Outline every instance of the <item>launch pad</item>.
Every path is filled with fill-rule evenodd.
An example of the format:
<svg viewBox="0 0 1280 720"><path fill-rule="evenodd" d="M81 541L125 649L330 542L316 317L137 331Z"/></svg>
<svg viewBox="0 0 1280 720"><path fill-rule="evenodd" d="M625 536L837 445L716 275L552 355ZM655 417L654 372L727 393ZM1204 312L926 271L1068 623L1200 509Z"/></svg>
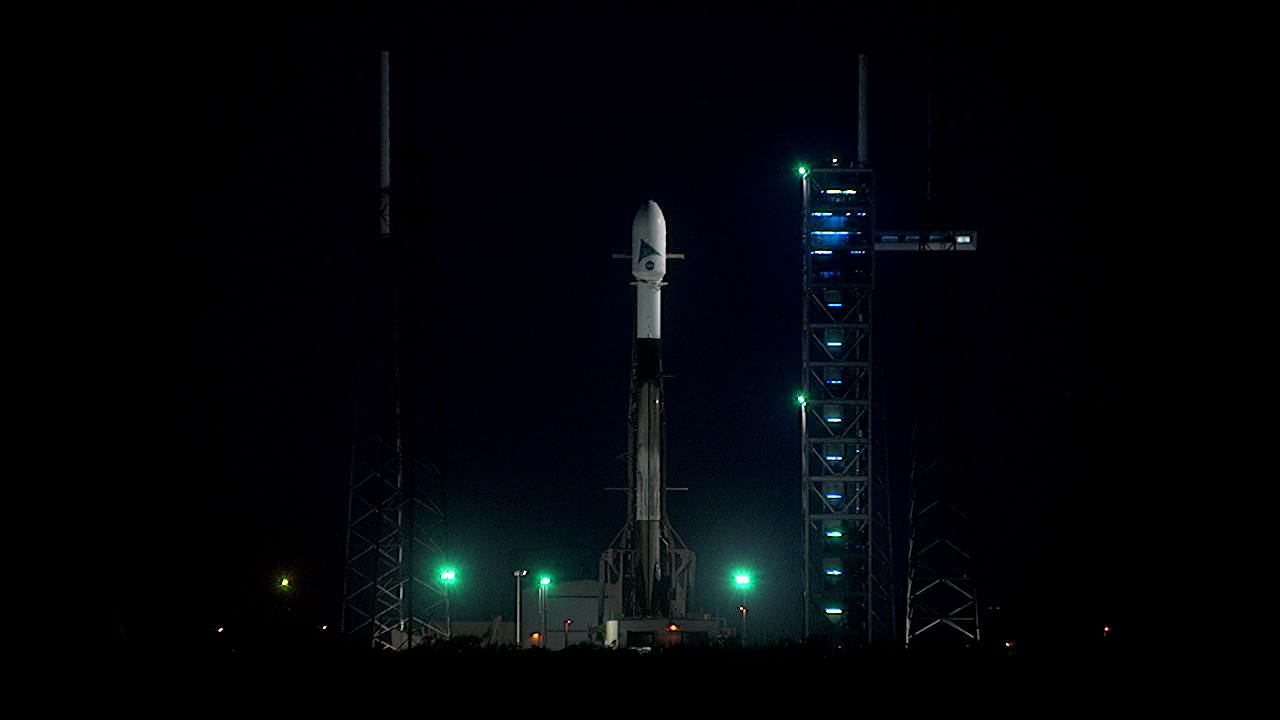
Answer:
<svg viewBox="0 0 1280 720"><path fill-rule="evenodd" d="M622 649L636 649L643 648L662 649L677 646L694 646L709 645L721 637L724 623L707 615L697 618L685 618L680 620L638 619L606 620L603 626L604 647Z"/></svg>

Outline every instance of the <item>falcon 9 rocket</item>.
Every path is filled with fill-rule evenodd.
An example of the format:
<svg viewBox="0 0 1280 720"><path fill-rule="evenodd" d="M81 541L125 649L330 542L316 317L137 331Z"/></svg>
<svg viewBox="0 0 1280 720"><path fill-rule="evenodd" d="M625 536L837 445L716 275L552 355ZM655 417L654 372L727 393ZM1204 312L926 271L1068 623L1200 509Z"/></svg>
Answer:
<svg viewBox="0 0 1280 720"><path fill-rule="evenodd" d="M665 432L661 346L661 296L666 270L666 222L658 204L649 200L635 215L632 227L631 269L636 289L635 339L629 420L628 509L627 523L602 561L602 576L613 589L614 613L625 617L683 617L692 576L693 553L684 547L666 519Z"/></svg>

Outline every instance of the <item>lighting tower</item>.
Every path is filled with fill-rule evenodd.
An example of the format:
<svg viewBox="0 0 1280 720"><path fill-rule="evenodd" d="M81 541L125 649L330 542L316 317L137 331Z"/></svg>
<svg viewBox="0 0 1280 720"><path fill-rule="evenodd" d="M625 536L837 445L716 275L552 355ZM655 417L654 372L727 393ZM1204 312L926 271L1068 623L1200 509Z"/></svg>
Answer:
<svg viewBox="0 0 1280 720"><path fill-rule="evenodd" d="M350 485L343 618L343 631L381 649L406 649L429 638L448 636L447 593L436 571L443 558L444 523L443 483L440 471L429 462L426 450L426 425L419 410L417 374L425 358L417 352L421 333L414 310L421 298L414 294L417 244L422 237L414 210L413 173L400 172L394 193L391 180L390 54L381 55L380 172L381 202L379 228L367 251L366 300L362 319L367 335L360 344L360 376L357 384ZM413 157L410 143L399 152L393 157ZM396 200L396 223L392 222L392 199Z"/></svg>

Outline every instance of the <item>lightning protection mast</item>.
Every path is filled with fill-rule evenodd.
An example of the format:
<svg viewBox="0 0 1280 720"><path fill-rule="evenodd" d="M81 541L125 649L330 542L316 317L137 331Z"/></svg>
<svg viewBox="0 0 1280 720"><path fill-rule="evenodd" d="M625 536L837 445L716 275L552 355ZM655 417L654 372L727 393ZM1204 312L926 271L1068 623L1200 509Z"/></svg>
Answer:
<svg viewBox="0 0 1280 720"><path fill-rule="evenodd" d="M911 448L907 583L904 644L909 648L931 645L975 646L980 642L977 590L972 557L969 466L964 421L964 367L962 346L965 297L956 283L958 251L977 249L973 231L954 231L944 157L933 148L933 64L930 60L925 179L922 225L919 235L916 348L913 385L914 413Z"/></svg>
<svg viewBox="0 0 1280 720"><path fill-rule="evenodd" d="M447 634L446 591L435 571L444 562L445 524L443 476L429 460L428 438L439 439L424 420L433 414L421 412L418 378L425 356L417 352L423 334L416 311L424 299L415 292L416 258L423 235L416 208L413 172L401 172L395 193L391 183L391 70L389 53L381 53L380 156L380 227L367 248L360 348L351 467L343 620L343 632L369 642L373 648L401 650ZM416 154L410 142L397 157L412 158ZM412 103L407 104L411 112L396 115L412 122ZM392 199L396 201L396 223L392 222ZM429 367L421 376L432 377Z"/></svg>

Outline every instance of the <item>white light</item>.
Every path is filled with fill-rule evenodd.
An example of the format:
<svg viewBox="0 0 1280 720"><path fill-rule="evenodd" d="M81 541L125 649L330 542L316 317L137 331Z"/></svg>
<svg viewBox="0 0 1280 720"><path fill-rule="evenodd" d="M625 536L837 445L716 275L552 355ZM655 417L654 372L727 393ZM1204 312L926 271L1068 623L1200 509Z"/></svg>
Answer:
<svg viewBox="0 0 1280 720"><path fill-rule="evenodd" d="M829 250L813 250L810 254L821 255L829 255L833 254L833 251Z"/></svg>
<svg viewBox="0 0 1280 720"><path fill-rule="evenodd" d="M956 238L957 243L966 244L971 242L971 237L967 235L963 235Z"/></svg>
<svg viewBox="0 0 1280 720"><path fill-rule="evenodd" d="M837 530L832 530L825 533L827 537L842 537L843 535L841 531Z"/></svg>
<svg viewBox="0 0 1280 720"><path fill-rule="evenodd" d="M840 417L829 417L825 419L829 422L835 423L842 422L842 418Z"/></svg>
<svg viewBox="0 0 1280 720"><path fill-rule="evenodd" d="M843 610L840 608L825 608L824 610L825 614L834 615L842 614Z"/></svg>
<svg viewBox="0 0 1280 720"><path fill-rule="evenodd" d="M832 347L838 347L842 346L842 342L838 341L827 341L825 346Z"/></svg>
<svg viewBox="0 0 1280 720"><path fill-rule="evenodd" d="M835 569L830 569L825 571L825 574L835 576L842 575L842 571Z"/></svg>
<svg viewBox="0 0 1280 720"><path fill-rule="evenodd" d="M841 194L848 195L857 194L858 190L846 189L829 189L824 191L825 194Z"/></svg>

